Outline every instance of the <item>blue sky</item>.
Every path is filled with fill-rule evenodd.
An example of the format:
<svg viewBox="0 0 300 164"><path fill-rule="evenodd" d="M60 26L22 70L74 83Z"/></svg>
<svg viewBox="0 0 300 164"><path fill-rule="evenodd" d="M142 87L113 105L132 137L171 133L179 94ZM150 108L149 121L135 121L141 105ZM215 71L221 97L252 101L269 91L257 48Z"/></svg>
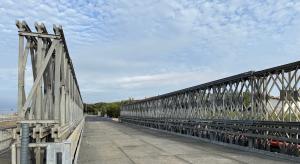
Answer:
<svg viewBox="0 0 300 164"><path fill-rule="evenodd" d="M256 70L300 60L300 1L284 0L277 1L245 0L150 0L64 0L57 1L52 0L5 0L0 2L0 112L8 109L15 108L17 100L17 71L18 41L15 19L26 20L33 30L34 21L43 22L51 30L53 24L61 24L64 29L70 53L74 63L83 98L85 102L113 101L132 97L136 99L152 96L187 87L249 70ZM28 76L27 81L31 81Z"/></svg>

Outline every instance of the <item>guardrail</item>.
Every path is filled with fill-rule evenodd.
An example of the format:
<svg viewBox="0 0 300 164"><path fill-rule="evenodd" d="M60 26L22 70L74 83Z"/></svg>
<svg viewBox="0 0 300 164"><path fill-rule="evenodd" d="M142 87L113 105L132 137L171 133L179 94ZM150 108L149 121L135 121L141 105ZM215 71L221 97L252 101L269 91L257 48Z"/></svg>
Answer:
<svg viewBox="0 0 300 164"><path fill-rule="evenodd" d="M7 150L11 145L13 141L13 129L16 128L16 123L19 119L19 117L14 115L0 115L0 153Z"/></svg>
<svg viewBox="0 0 300 164"><path fill-rule="evenodd" d="M13 129L15 127L9 127L5 128L0 128L0 153L8 149L11 145L13 141L13 139L12 135Z"/></svg>

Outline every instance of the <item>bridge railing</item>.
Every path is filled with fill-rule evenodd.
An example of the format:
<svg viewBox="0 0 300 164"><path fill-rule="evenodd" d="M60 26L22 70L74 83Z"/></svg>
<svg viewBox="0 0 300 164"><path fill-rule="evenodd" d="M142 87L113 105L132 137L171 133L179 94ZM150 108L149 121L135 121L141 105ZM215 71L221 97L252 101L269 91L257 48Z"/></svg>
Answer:
<svg viewBox="0 0 300 164"><path fill-rule="evenodd" d="M265 149L272 147L271 143L276 141L280 142L272 146L279 148L283 151L287 152L286 147L290 146L289 150L294 152L289 154L299 154L299 142L298 138L299 134L300 116L300 71L299 73L300 61L259 71L251 71L210 82L196 86L157 96L135 101L122 106L121 111L121 121L176 132L208 138L212 140L221 140L225 142L234 141L236 138L236 143L240 143L244 142L252 147L254 143L258 145L264 145Z"/></svg>
<svg viewBox="0 0 300 164"><path fill-rule="evenodd" d="M16 122L19 121L19 117L15 115L1 115L0 118L0 153L7 150L11 145L13 141L13 129L16 128Z"/></svg>
<svg viewBox="0 0 300 164"><path fill-rule="evenodd" d="M22 138L21 134L23 130L20 125L25 124L29 125L29 139L34 142L28 144L34 155L27 155L35 157L30 161L33 163L42 163L46 157L46 147L52 143L61 143L67 140L78 126L83 122L83 103L76 76L72 61L70 57L62 26L53 25L53 33L48 33L48 31L43 23L35 23L35 32L32 31L25 21L17 21L16 24L19 31L19 53L18 76L18 114L21 119L14 133L14 137L17 141L13 150L13 156L18 157L19 148ZM24 84L29 80L24 80L31 76L33 82L29 91L26 91L28 84ZM13 159L17 164L20 159ZM71 153L69 158L73 159Z"/></svg>
<svg viewBox="0 0 300 164"><path fill-rule="evenodd" d="M158 118L170 118L193 119L217 119L240 120L259 120L282 121L300 121L300 103L299 99L300 87L299 78L300 80L300 74L299 70L300 62L292 63L256 72L252 71L214 81L188 88L165 94L158 96L136 101L122 107L121 116L128 116Z"/></svg>
<svg viewBox="0 0 300 164"><path fill-rule="evenodd" d="M13 128L16 128L14 127L0 127L0 153L8 149L11 145L13 141L13 136L12 131L13 133Z"/></svg>

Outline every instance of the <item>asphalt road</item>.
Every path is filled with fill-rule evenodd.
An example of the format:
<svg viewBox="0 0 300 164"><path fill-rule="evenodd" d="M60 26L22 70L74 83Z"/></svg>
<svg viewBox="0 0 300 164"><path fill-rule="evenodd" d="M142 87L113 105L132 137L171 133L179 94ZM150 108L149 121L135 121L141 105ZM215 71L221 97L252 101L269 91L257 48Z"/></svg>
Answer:
<svg viewBox="0 0 300 164"><path fill-rule="evenodd" d="M290 162L266 156L259 154L242 151L204 142L198 140L167 133L163 133L158 131L124 124L116 122L106 119L94 116L87 116L83 136L80 146L78 161L79 164L150 164L189 164L193 163L212 164L249 164L271 164L290 163Z"/></svg>

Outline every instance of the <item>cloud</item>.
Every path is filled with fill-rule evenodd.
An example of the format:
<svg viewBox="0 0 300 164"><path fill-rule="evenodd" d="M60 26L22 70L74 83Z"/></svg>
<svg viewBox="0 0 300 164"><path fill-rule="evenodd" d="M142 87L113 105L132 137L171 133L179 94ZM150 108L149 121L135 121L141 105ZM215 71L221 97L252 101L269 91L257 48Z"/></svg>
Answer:
<svg viewBox="0 0 300 164"><path fill-rule="evenodd" d="M213 80L220 78L225 77L229 75L229 73L220 72L216 72L207 68L195 68L191 70L189 69L182 69L179 71L162 71L158 73L148 74L131 75L119 76L120 77L105 75L107 76L102 76L98 74L87 74L81 79L88 79L86 80L80 80L82 92L87 93L84 95L93 95L96 97L100 97L101 100L110 101L121 99L125 99L129 97L133 97L136 99L147 97L172 91L196 85ZM99 101L95 98L91 97L90 100L93 101ZM94 80L87 80L92 79Z"/></svg>
<svg viewBox="0 0 300 164"><path fill-rule="evenodd" d="M27 0L22 1L8 0L0 2L0 35L4 36L0 41L0 81L0 90L6 90L5 94L9 94L11 98L9 102L16 102L16 91L17 77L16 73L18 50L17 30L14 23L16 19L25 19L33 30L34 21L44 22L50 32L54 23L63 25L70 53L74 64L84 100L88 102L97 101L109 101L132 97L140 98L147 96L156 95L213 80L220 77L246 71L250 69L259 69L299 60L300 43L299 41L300 35L298 31L300 26L300 2L291 0L271 1L249 0L241 1L237 0L223 1L197 0L151 0L147 1L133 0L92 0L88 1L82 0ZM29 74L26 78L26 84L32 83L32 78ZM4 97L4 91L0 96Z"/></svg>

